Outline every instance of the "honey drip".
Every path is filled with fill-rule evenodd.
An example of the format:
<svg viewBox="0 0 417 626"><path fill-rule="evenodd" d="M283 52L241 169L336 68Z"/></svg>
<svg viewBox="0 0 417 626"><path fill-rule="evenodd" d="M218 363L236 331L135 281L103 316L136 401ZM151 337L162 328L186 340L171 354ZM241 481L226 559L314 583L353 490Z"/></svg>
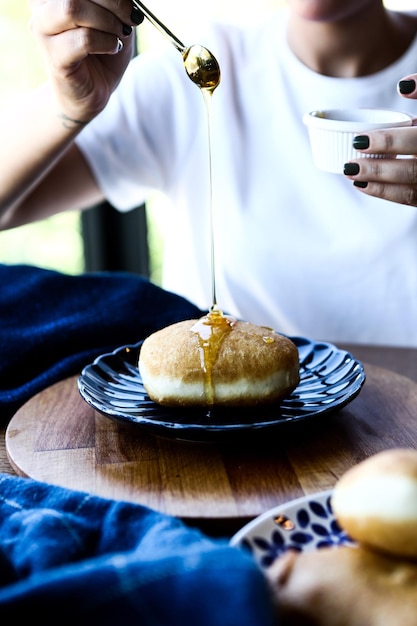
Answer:
<svg viewBox="0 0 417 626"><path fill-rule="evenodd" d="M212 374L214 365L223 341L236 323L236 319L231 316L224 315L218 308L212 308L208 314L200 319L191 327L190 332L198 335L198 344L200 355L200 361L201 367L204 373L204 387L205 397L207 404L212 405L215 399L215 392Z"/></svg>
<svg viewBox="0 0 417 626"><path fill-rule="evenodd" d="M198 336L198 342L201 367L204 373L204 386L205 398L208 405L213 405L215 398L215 392L212 373L221 346L225 338L232 329L236 322L235 318L223 314L217 304L215 257L215 227L213 193L211 122L211 113L212 95L220 81L220 74L218 65L213 56L213 64L210 58L204 58L204 73L200 61L193 72L192 66L187 67L187 72L191 79L200 87L205 103L207 119L208 138L209 174L210 246L212 301L209 313L197 321L190 331ZM187 59L184 55L184 63L187 64ZM204 48L202 50L200 57L204 54ZM198 75L198 80L192 77Z"/></svg>
<svg viewBox="0 0 417 626"><path fill-rule="evenodd" d="M210 219L210 252L211 272L212 300L211 311L214 311L217 307L216 280L215 245L215 221L214 212L213 189L212 156L211 127L211 116L212 90L203 89L202 91L206 107L207 114L208 134L209 169L209 187Z"/></svg>

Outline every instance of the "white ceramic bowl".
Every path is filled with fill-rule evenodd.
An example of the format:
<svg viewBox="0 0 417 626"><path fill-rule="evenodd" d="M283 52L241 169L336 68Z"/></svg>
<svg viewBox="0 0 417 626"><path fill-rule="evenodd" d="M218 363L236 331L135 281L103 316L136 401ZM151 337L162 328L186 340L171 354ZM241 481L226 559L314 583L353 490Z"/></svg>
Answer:
<svg viewBox="0 0 417 626"><path fill-rule="evenodd" d="M321 170L334 173L343 173L343 167L345 163L353 159L362 158L384 158L384 155L365 154L354 149L352 143L355 136L372 130L398 127L411 126L413 118L406 113L374 108L361 108L353 110L345 109L317 110L304 114L303 121L308 129L314 163Z"/></svg>

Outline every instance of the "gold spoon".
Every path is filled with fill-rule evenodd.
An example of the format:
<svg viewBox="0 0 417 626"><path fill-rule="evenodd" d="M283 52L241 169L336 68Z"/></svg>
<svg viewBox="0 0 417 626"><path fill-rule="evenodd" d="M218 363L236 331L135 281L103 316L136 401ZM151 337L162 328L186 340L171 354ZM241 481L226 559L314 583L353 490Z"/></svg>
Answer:
<svg viewBox="0 0 417 626"><path fill-rule="evenodd" d="M220 84L220 68L218 62L212 53L205 47L197 44L187 47L186 46L139 0L133 0L133 5L144 14L151 24L159 30L182 55L185 69L190 79L202 89L208 90L212 92Z"/></svg>

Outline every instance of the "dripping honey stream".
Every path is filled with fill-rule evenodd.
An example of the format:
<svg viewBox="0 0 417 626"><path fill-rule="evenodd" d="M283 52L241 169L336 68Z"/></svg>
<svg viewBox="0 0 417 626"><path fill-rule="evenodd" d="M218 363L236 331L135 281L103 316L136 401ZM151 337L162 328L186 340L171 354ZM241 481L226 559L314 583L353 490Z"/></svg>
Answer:
<svg viewBox="0 0 417 626"><path fill-rule="evenodd" d="M141 11L154 27L158 29L182 55L184 67L190 80L200 88L205 103L207 122L208 140L210 225L210 251L212 303L208 314L202 318L191 328L191 332L197 336L200 355L201 368L204 373L204 385L205 397L208 405L212 405L215 400L214 387L212 375L213 367L222 343L227 334L231 331L236 321L233 317L224 315L217 303L216 284L215 237L213 189L212 138L211 106L213 93L220 83L221 74L219 65L217 60L209 50L203 46L196 44L187 47L139 0L133 0L133 4Z"/></svg>

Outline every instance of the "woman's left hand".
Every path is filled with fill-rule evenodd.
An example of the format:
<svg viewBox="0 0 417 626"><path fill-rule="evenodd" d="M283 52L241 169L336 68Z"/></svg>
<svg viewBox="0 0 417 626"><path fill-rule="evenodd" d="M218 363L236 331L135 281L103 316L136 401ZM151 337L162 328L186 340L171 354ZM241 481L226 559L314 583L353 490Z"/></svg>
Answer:
<svg viewBox="0 0 417 626"><path fill-rule="evenodd" d="M393 158L378 159L366 158L351 161L344 166L344 173L361 192L398 203L417 207L417 119L413 122L416 126L373 131L354 138L354 148L366 154L382 154ZM399 82L398 89L401 95L408 98L417 99L417 74L406 77Z"/></svg>

